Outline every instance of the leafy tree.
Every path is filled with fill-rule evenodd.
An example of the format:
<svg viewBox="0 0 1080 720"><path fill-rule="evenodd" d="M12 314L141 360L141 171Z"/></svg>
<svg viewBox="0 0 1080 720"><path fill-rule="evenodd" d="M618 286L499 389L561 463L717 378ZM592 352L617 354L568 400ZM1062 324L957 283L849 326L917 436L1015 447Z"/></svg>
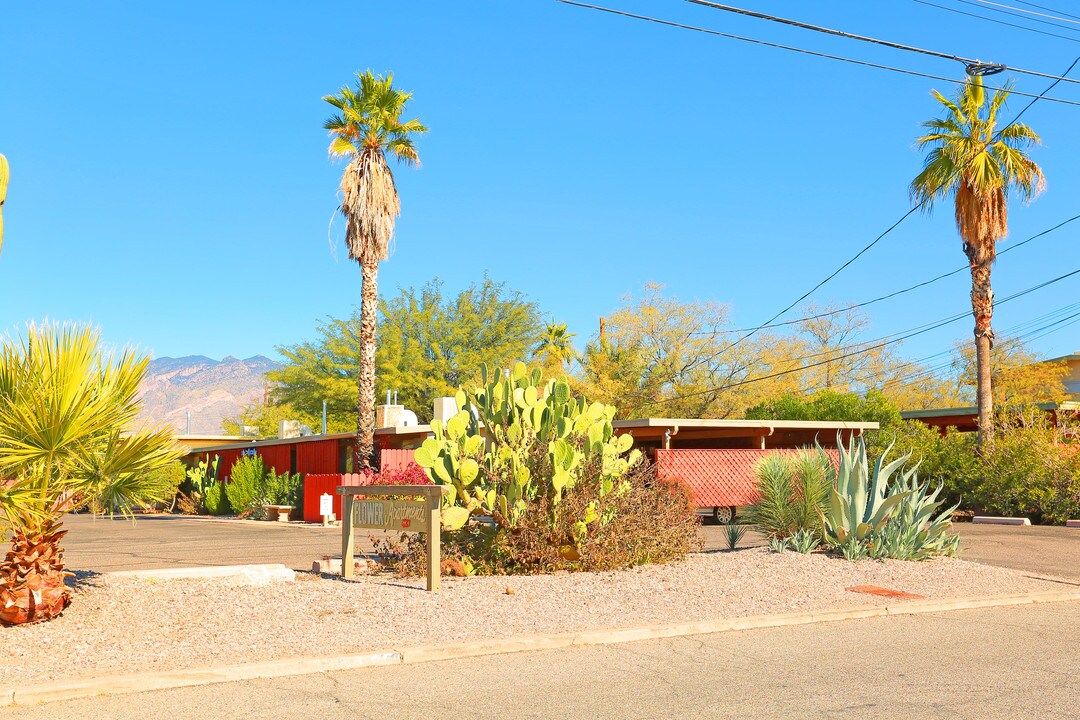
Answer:
<svg viewBox="0 0 1080 720"><path fill-rule="evenodd" d="M1051 362L1042 360L1038 354L1031 351L1019 337L997 338L991 350L993 395L995 403L1013 406L1049 402L1063 402L1069 395L1064 383L1069 371L1068 365L1065 361ZM958 393L963 401L970 402L973 390L977 387L977 372L975 352L971 345L957 344L954 366Z"/></svg>
<svg viewBox="0 0 1080 720"><path fill-rule="evenodd" d="M920 148L929 149L923 169L911 183L910 193L929 212L935 202L951 195L954 201L955 219L971 269L972 284L971 301L975 321L976 391L979 420L979 445L993 443L993 404L991 370L993 295L991 284L991 268L996 255L996 242L1007 235L1007 195L1013 188L1026 200L1032 199L1046 183L1039 166L1025 154L1025 149L1039 142L1039 136L1026 124L1014 122L998 129L998 114L1009 96L1008 90L998 90L988 99L980 77L969 77L954 102L935 90L932 95L948 110L944 118L927 121L923 126L929 131L916 141Z"/></svg>
<svg viewBox="0 0 1080 720"><path fill-rule="evenodd" d="M788 394L765 402L749 409L745 416L750 419L825 421L878 422L884 427L900 422L900 410L877 391L864 395L825 390L808 397Z"/></svg>
<svg viewBox="0 0 1080 720"><path fill-rule="evenodd" d="M475 382L481 364L504 369L516 361L531 359L531 347L541 328L540 311L520 292L508 290L505 284L486 278L450 298L444 296L441 282L435 279L418 290L410 287L380 304L381 341L377 352L378 392L380 396L388 390L398 393L398 402L415 411L422 422L430 419L434 397L453 395L461 385ZM270 397L276 405L285 404L301 413L321 411L322 399L327 399L331 427L336 427L355 407L354 396L361 318L355 314L347 319L330 318L319 327L319 339L279 349L287 363L267 375L275 385Z"/></svg>
<svg viewBox="0 0 1080 720"><path fill-rule="evenodd" d="M346 219L346 241L350 258L359 261L362 273L360 340L360 363L357 386L357 426L356 459L358 467L369 468L372 460L374 441L377 287L378 265L388 257L400 204L392 173L386 159L387 154L408 165L419 165L419 157L412 138L428 130L418 119L402 121L401 117L411 94L392 87L393 75L377 76L367 71L358 75L356 90L344 86L338 94L322 98L339 111L323 124L333 138L329 147L330 155L349 158L340 186L342 197L341 211Z"/></svg>
<svg viewBox="0 0 1080 720"><path fill-rule="evenodd" d="M587 345L580 361L581 368L575 380L575 391L619 408L619 419L651 416L720 418L739 416L749 407L772 395L797 391L799 383L799 362L803 347L795 340L762 332L743 340L730 329L728 307L714 302L685 302L664 295L662 285L648 283L642 296L625 298L625 304L606 317L605 333Z"/></svg>
<svg viewBox="0 0 1080 720"><path fill-rule="evenodd" d="M312 428L317 432L321 429L321 399L311 407L319 413L298 409L288 404L268 404L256 403L242 409L237 418L222 420L222 431L228 435L241 435L243 426L253 426L258 428L258 436L263 437L272 437L277 435L280 421L287 420L295 420ZM347 410L336 415L331 414L328 410L328 432L333 433L349 432L353 420L351 411Z"/></svg>
<svg viewBox="0 0 1080 720"><path fill-rule="evenodd" d="M66 531L61 529L64 513L86 504L130 515L138 506L168 499L177 490L172 477L157 470L172 464L180 455L167 430L139 428L136 420L140 407L137 393L149 360L126 350L115 356L101 351L99 333L87 327L45 325L29 327L25 338L0 341L0 537L12 539L12 546L0 567L0 625L50 620L69 606L71 593L64 583L64 560L60 542Z"/></svg>

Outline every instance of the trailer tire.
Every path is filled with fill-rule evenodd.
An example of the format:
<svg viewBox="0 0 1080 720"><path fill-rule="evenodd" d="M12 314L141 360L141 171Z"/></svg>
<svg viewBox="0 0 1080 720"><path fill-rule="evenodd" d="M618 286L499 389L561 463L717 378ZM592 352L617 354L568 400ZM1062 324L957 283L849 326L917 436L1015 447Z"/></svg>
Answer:
<svg viewBox="0 0 1080 720"><path fill-rule="evenodd" d="M732 506L714 506L712 510L712 519L719 525L726 525L734 522L736 515L736 508Z"/></svg>

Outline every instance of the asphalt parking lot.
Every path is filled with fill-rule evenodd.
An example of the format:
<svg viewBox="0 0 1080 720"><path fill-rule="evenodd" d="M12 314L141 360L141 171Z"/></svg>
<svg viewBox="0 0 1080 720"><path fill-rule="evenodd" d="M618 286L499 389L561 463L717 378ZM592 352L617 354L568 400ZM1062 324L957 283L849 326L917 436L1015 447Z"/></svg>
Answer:
<svg viewBox="0 0 1080 720"><path fill-rule="evenodd" d="M67 566L74 571L95 572L214 565L281 563L295 569L310 569L312 562L322 556L340 554L340 529L303 524L209 519L167 515L140 515L135 521L71 514L64 522L69 531L65 543ZM1047 526L1025 527L996 526L959 523L954 526L961 537L961 556L965 559L1036 573L1080 579L1080 529ZM726 549L725 527L705 524L700 531L704 552ZM762 536L748 531L739 546L746 547L765 544ZM370 549L365 536L360 536L361 549Z"/></svg>

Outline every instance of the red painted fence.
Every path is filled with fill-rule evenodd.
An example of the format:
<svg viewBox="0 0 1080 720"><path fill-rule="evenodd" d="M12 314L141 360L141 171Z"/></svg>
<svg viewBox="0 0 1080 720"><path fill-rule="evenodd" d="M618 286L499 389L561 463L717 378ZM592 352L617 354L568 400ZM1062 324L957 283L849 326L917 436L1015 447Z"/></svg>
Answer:
<svg viewBox="0 0 1080 720"><path fill-rule="evenodd" d="M336 492L336 488L346 483L364 484L364 476L357 474L344 475L339 473L309 473L304 476L304 522L321 522L319 503L321 495L325 493L333 496L333 511L337 519L341 518L342 499ZM381 471L393 470L397 471L402 470L413 461L414 450L383 449L380 453L380 463ZM330 465L328 456L325 464ZM336 456L334 462L336 466Z"/></svg>
<svg viewBox="0 0 1080 720"><path fill-rule="evenodd" d="M658 449L656 453L656 471L659 478L676 478L686 483L692 490L697 507L724 507L749 505L758 499L755 473L756 467L767 455L775 453L792 456L798 453L797 449ZM826 450L835 465L838 460L838 450Z"/></svg>

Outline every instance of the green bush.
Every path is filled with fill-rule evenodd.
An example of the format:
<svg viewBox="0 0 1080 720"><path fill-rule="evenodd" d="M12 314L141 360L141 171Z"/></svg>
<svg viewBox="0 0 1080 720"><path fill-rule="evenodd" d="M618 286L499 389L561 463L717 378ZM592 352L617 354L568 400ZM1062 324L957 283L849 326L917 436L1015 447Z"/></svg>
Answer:
<svg viewBox="0 0 1080 720"><path fill-rule="evenodd" d="M229 504L235 514L242 516L249 516L257 509L262 510L260 503L265 487L265 477L267 473L262 457L258 455L242 457L233 464L230 474L229 481L225 488Z"/></svg>
<svg viewBox="0 0 1080 720"><path fill-rule="evenodd" d="M1033 407L1003 407L996 414L994 447L977 453L975 434L950 431L943 438L937 430L917 421L902 421L868 434L868 453L872 459L880 456L889 444L894 443L893 452L912 455L912 464L918 459L918 474L944 486L944 499L963 508L993 515L1027 516L1038 522L1058 523L1080 515L1080 447L1067 441L1071 433L1070 421L1063 416L1055 427L1045 412Z"/></svg>
<svg viewBox="0 0 1080 720"><path fill-rule="evenodd" d="M768 537L784 540L800 531L814 532L822 536L821 512L827 499L834 473L831 462L826 454L819 450L800 450L795 457L778 454L767 455L755 469L759 499L747 509L746 521L759 527Z"/></svg>
<svg viewBox="0 0 1080 720"><path fill-rule="evenodd" d="M274 467L265 476L260 495L260 504L292 506L296 514L303 514L303 476L298 473L291 475L287 473L276 474Z"/></svg>
<svg viewBox="0 0 1080 720"><path fill-rule="evenodd" d="M215 482L206 489L203 499L203 503L208 513L216 516L229 514L231 509L225 488L221 483Z"/></svg>

